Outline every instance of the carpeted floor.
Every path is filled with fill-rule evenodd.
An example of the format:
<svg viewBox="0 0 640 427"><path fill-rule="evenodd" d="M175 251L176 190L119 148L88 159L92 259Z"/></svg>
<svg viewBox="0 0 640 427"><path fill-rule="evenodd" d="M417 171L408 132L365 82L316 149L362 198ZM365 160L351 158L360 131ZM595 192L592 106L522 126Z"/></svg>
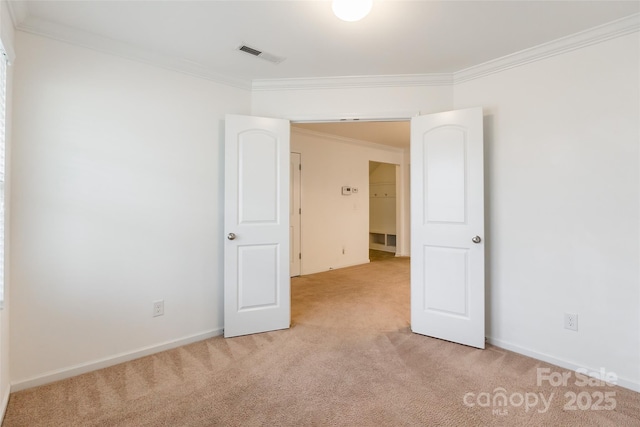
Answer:
<svg viewBox="0 0 640 427"><path fill-rule="evenodd" d="M292 279L292 329L229 339L218 337L48 385L12 394L3 426L443 426L640 426L640 394L617 387L605 386L580 387L574 373L495 347L479 350L410 333L409 325L409 259L388 257L383 260L365 265ZM571 376L566 386L552 387L547 380L537 385L538 369L548 369L549 375L567 373Z"/></svg>

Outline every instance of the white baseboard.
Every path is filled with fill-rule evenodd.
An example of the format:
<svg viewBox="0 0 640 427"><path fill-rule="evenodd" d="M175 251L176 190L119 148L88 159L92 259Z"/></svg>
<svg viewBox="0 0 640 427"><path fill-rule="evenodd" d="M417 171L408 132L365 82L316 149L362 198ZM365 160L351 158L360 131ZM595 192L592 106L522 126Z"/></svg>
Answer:
<svg viewBox="0 0 640 427"><path fill-rule="evenodd" d="M133 360L153 354L217 336L223 334L223 327L204 332L146 347L140 349L77 365L53 371L47 373L11 383L10 390L14 392L46 384L119 364L125 362ZM8 400L8 393L6 397Z"/></svg>
<svg viewBox="0 0 640 427"><path fill-rule="evenodd" d="M304 266L301 274L302 276L307 275L330 271L361 265L370 263L369 257L358 262L351 263L347 264L343 264L332 266L327 269L325 268L317 270L304 270Z"/></svg>
<svg viewBox="0 0 640 427"><path fill-rule="evenodd" d="M580 369L586 369L590 372L599 372L600 368L596 368L578 365L572 362L557 358L553 356L522 347L497 339L487 337L487 342L498 347L508 350L561 367L573 371ZM616 385L636 392L640 392L640 383L630 380L618 377Z"/></svg>
<svg viewBox="0 0 640 427"><path fill-rule="evenodd" d="M8 404L10 395L12 389L10 384L9 383L4 391L0 408L0 425L1 425L4 419L4 418Z"/></svg>
<svg viewBox="0 0 640 427"><path fill-rule="evenodd" d="M370 259L366 258L357 262L345 264L337 265L329 268L329 270L334 270L351 267L357 266L370 263Z"/></svg>

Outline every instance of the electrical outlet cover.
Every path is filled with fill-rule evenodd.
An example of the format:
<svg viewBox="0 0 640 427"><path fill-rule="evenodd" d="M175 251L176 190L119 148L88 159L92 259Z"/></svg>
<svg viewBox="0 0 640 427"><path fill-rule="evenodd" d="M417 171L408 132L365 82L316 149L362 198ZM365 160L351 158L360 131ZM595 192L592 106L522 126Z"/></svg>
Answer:
<svg viewBox="0 0 640 427"><path fill-rule="evenodd" d="M158 300L160 301L155 301L153 304L153 317L161 316L164 315L164 300Z"/></svg>
<svg viewBox="0 0 640 427"><path fill-rule="evenodd" d="M578 315L573 313L565 313L564 318L564 327L569 330L576 331L578 330Z"/></svg>

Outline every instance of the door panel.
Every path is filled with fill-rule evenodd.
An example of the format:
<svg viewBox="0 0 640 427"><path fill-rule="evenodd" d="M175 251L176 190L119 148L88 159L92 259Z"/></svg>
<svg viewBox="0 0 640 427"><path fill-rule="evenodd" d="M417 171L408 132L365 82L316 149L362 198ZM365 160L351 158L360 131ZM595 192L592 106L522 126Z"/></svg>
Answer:
<svg viewBox="0 0 640 427"><path fill-rule="evenodd" d="M229 337L286 328L290 325L289 233L289 121L283 120L233 115L226 115L225 127L225 239L224 257L225 261L224 280L224 335Z"/></svg>
<svg viewBox="0 0 640 427"><path fill-rule="evenodd" d="M429 246L425 246L424 253L425 289L423 310L459 316L468 317L468 282L467 278L468 268L468 251L460 248L448 248Z"/></svg>
<svg viewBox="0 0 640 427"><path fill-rule="evenodd" d="M411 239L411 324L414 332L484 349L484 244L481 240L484 232L483 145L482 109L477 108L416 117L412 119L411 127ZM481 239L477 244L473 242L475 235Z"/></svg>
<svg viewBox="0 0 640 427"><path fill-rule="evenodd" d="M278 286L279 280L277 268L276 269L279 253L279 245L239 245L238 248L238 312L260 308L277 307L279 300L278 296L279 292Z"/></svg>
<svg viewBox="0 0 640 427"><path fill-rule="evenodd" d="M278 214L279 192L278 183L278 150L280 146L277 135L259 130L249 129L238 134L238 155L239 181L238 186L239 208L239 224L256 223L278 223Z"/></svg>
<svg viewBox="0 0 640 427"><path fill-rule="evenodd" d="M466 216L465 202L466 190L466 136L463 129L451 126L444 126L425 133L422 139L424 158L424 179L426 183L424 196L425 204L424 211L427 216L426 222L453 222L464 223Z"/></svg>

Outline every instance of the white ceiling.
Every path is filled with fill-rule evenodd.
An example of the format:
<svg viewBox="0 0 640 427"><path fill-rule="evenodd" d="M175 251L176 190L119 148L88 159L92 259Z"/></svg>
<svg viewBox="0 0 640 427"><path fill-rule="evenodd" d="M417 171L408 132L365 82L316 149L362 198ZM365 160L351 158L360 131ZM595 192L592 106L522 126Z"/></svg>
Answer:
<svg viewBox="0 0 640 427"><path fill-rule="evenodd" d="M179 70L242 87L283 79L311 79L350 76L392 76L396 79L413 76L444 76L636 14L640 11L640 1L585 1L581 0L537 1L375 0L371 14L359 23L342 22L331 13L331 0L247 1L191 0L157 1L152 0L134 1L119 0L99 1L18 0L9 2L12 18L17 29ZM334 124L299 124L307 129L399 147L407 147L409 140L409 123L356 123ZM287 59L277 65L237 51L241 43Z"/></svg>
<svg viewBox="0 0 640 427"><path fill-rule="evenodd" d="M371 14L359 23L342 22L332 14L330 0L250 1L183 0L167 1L95 1L17 0L10 3L13 19L18 29L148 61L170 62L174 68L205 71L208 76L247 85L257 79L276 79L452 73L637 13L640 9L638 1L454 1L427 1L375 0ZM242 43L287 59L276 65L235 50Z"/></svg>

